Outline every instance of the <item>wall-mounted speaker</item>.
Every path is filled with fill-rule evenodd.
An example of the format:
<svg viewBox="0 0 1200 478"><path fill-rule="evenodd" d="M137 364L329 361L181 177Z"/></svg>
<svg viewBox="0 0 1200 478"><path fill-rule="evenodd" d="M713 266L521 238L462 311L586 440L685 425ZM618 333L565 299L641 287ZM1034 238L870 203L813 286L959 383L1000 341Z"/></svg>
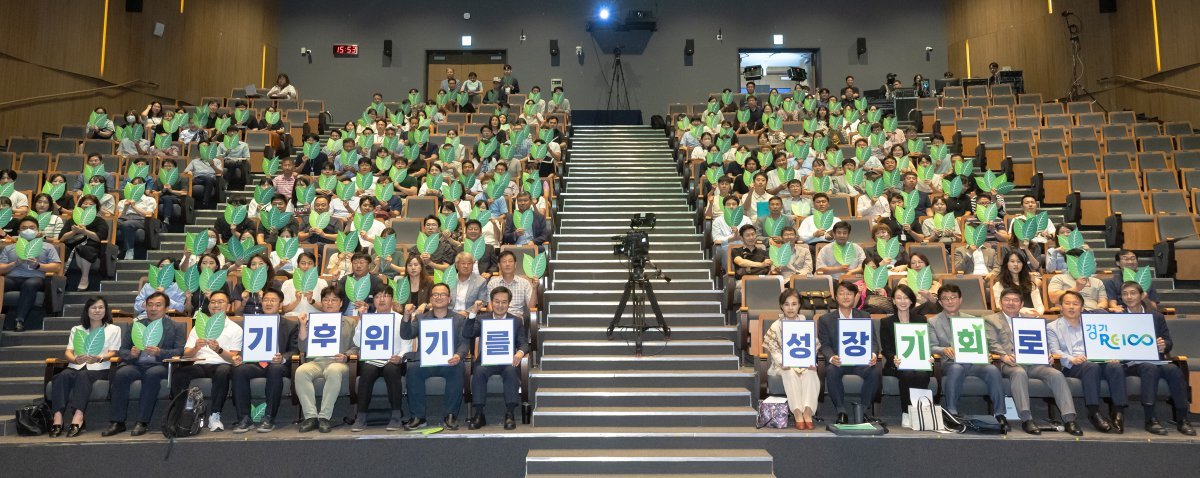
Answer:
<svg viewBox="0 0 1200 478"><path fill-rule="evenodd" d="M391 39L385 39L383 45L383 55L390 58L392 55L392 48L393 44Z"/></svg>
<svg viewBox="0 0 1200 478"><path fill-rule="evenodd" d="M684 52L685 56L692 56L695 52L694 39L685 39L685 47Z"/></svg>
<svg viewBox="0 0 1200 478"><path fill-rule="evenodd" d="M866 53L867 51L866 38L862 37L857 37L857 54L860 56Z"/></svg>
<svg viewBox="0 0 1200 478"><path fill-rule="evenodd" d="M135 12L139 13L143 11L143 0L126 0L126 12Z"/></svg>
<svg viewBox="0 0 1200 478"><path fill-rule="evenodd" d="M557 39L550 39L549 42L549 52L552 57L556 57L560 55L560 51Z"/></svg>

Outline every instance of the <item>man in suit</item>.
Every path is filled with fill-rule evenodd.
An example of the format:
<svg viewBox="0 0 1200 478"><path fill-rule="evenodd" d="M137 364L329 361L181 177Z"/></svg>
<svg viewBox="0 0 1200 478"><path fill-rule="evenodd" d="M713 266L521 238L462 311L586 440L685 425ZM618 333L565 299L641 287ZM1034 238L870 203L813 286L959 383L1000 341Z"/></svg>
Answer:
<svg viewBox="0 0 1200 478"><path fill-rule="evenodd" d="M1157 361L1136 361L1127 363L1127 375L1135 375L1140 377L1141 389L1140 399L1145 413L1145 430L1153 434L1165 436L1168 432L1157 419L1155 410L1156 406L1158 383L1160 378L1167 383L1177 424L1177 431L1188 436L1195 436L1196 432L1188 419L1188 404L1187 385L1184 373L1177 365L1164 360ZM1148 308L1149 298L1139 283L1130 281L1123 283L1120 293L1124 313L1149 313L1153 315L1156 343L1161 358L1169 358L1173 343L1164 314Z"/></svg>
<svg viewBox="0 0 1200 478"><path fill-rule="evenodd" d="M838 347L842 337L838 330L840 321L846 319L870 319L870 314L852 306L859 296L859 289L853 282L842 281L837 284L836 292L837 310L819 317L817 329L821 355L827 358L828 364L825 368L825 375L827 392L838 413L837 424L849 423L844 398L843 375L848 373L860 376L863 380L860 396L862 401L869 404L874 401L882 380L882 365L878 358L880 347L878 340L873 337L869 365L854 366L848 370L843 370ZM875 421L874 417L864 416L864 421Z"/></svg>
<svg viewBox="0 0 1200 478"><path fill-rule="evenodd" d="M482 358L477 352L476 357L477 362L472 373L472 402L474 414L468 421L468 428L474 430L487 425L483 411L486 401L488 379L494 375L501 375L503 380L505 408L504 429L509 430L516 429L515 410L520 404L519 390L520 382L520 365L522 358L529 353L528 337L523 320L508 314L511 292L506 288L501 286L492 290L490 296L490 311L483 316L475 316L479 307L472 307L469 317L464 328L464 338L470 341L482 335L482 320L497 319L513 320L513 353L511 365L500 365L484 366L478 363Z"/></svg>
<svg viewBox="0 0 1200 478"><path fill-rule="evenodd" d="M474 272L486 278L498 271L498 248L489 244L485 244L484 249L484 253L479 257L473 257L476 262L472 266ZM465 230L464 237L473 241L478 241L482 240L482 232L483 224L478 220L470 219L465 222ZM447 239L455 243L456 248L459 252L463 252L465 241L459 242L452 239Z"/></svg>
<svg viewBox="0 0 1200 478"><path fill-rule="evenodd" d="M435 284L430 291L430 301L428 305L422 304L414 314L406 315L400 326L400 332L402 340L410 340L421 337L421 321L440 319L453 319L452 334L450 342L454 344L454 353L445 364L422 364L408 369L408 395L411 418L404 426L404 430L414 430L426 427L426 379L433 377L441 377L445 380L444 395L445 414L443 427L450 430L458 430L457 417L460 411L463 395L463 358L467 356L469 350L463 334L466 318L449 310L451 291L445 284ZM418 342L419 346L424 346L423 342Z"/></svg>
<svg viewBox="0 0 1200 478"><path fill-rule="evenodd" d="M486 303L488 294L487 281L477 273L473 271L475 259L469 252L461 252L456 255L454 270L447 270L447 274L457 274L457 283L451 292L451 300L450 309L457 313L464 313L473 307L482 307Z"/></svg>
<svg viewBox="0 0 1200 478"><path fill-rule="evenodd" d="M1081 317L1083 310L1083 299L1077 292L1067 291L1061 298L1062 317L1047 325L1046 345L1049 352L1060 357L1063 376L1081 379L1089 420L1095 429L1103 433L1123 433L1123 410L1127 407L1128 397L1126 390L1124 366L1118 361L1111 361L1099 363L1088 361L1084 344L1084 333L1081 322ZM1107 381L1112 399L1110 410L1111 421L1099 412L1101 379Z"/></svg>
<svg viewBox="0 0 1200 478"><path fill-rule="evenodd" d="M1001 312L985 317L985 327L990 353L999 356L1002 375L1010 381L1011 394L1013 398L1025 432L1034 435L1040 435L1040 430L1033 421L1030 407L1029 388L1029 377L1039 379L1052 391L1067 432L1075 436L1082 436L1083 432L1075 421L1076 414L1070 389L1063 373L1047 364L1031 365L1020 365L1016 363L1015 350L1010 319L1019 316L1022 305L1022 293L1015 289L1006 289L1001 292L1000 300Z"/></svg>
<svg viewBox="0 0 1200 478"><path fill-rule="evenodd" d="M931 353L939 355L944 371L941 387L944 395L941 405L946 412L959 417L958 403L966 376L974 376L983 380L987 386L993 413L1001 427L1003 433L1007 434L1010 429L1004 414L1005 408L1003 382L1000 370L992 364L968 364L960 363L955 360L955 348L956 342L953 337L951 317L973 317L960 311L962 291L956 284L945 284L938 290L938 301L943 310L929 320Z"/></svg>
<svg viewBox="0 0 1200 478"><path fill-rule="evenodd" d="M966 245L955 248L953 252L953 267L956 272L964 274L976 274L984 276L992 276L999 268L997 261L997 251L994 243L986 240L981 246L977 247Z"/></svg>
<svg viewBox="0 0 1200 478"><path fill-rule="evenodd" d="M157 320L162 320L162 337L157 346L147 346L143 351L133 345L130 327L122 330L122 346L118 353L125 365L116 370L110 388L111 394L110 427L100 434L105 437L125 432L130 388L133 382L140 380L142 384L139 399L139 415L131 433L132 437L144 435L151 420L161 387L161 382L167 378L167 368L161 361L182 354L185 338L185 327L166 317L169 298L164 292L155 292L145 300L145 316L137 321L147 326Z"/></svg>
<svg viewBox="0 0 1200 478"><path fill-rule="evenodd" d="M233 433L245 433L252 429L250 381L256 378L265 378L266 413L257 429L259 433L267 433L274 429L273 417L277 416L283 389L283 379L288 373L288 363L292 355L299 353L298 340L298 330L291 321L280 321L276 336L278 351L270 362L244 362L241 355L234 358L233 382L234 404L238 420L232 429ZM283 292L274 288L267 288L262 291L262 310L264 315L280 315L283 298Z"/></svg>
<svg viewBox="0 0 1200 478"><path fill-rule="evenodd" d="M539 251L544 250L544 245L550 240L551 232L545 217L531 208L532 198L528 192L521 192L516 197L516 210L524 214L532 213L533 217L531 230L526 230L520 225L514 225L515 213L508 215L504 231L503 244L525 245L531 243L538 246Z"/></svg>

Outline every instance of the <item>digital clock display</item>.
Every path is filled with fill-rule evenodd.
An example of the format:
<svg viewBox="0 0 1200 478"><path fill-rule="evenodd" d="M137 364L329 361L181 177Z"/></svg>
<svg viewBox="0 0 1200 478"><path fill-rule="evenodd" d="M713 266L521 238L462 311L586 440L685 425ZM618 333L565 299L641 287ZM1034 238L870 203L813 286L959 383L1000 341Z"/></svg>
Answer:
<svg viewBox="0 0 1200 478"><path fill-rule="evenodd" d="M333 57L358 57L359 53L359 48L357 44L333 44Z"/></svg>

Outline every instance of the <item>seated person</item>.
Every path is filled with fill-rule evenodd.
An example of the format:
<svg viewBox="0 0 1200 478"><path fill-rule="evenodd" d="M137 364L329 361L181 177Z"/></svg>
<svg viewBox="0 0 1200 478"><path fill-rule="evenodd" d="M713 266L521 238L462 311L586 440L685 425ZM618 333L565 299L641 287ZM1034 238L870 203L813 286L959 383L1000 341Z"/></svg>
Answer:
<svg viewBox="0 0 1200 478"><path fill-rule="evenodd" d="M820 378L816 366L805 368L784 367L783 362L783 345L782 322L786 320L809 320L800 313L800 293L794 289L788 288L780 294L780 318L771 325L763 340L763 347L770 357L771 364L767 374L779 376L783 383L789 408L795 418L795 427L800 430L813 429L813 416L818 406L821 388Z"/></svg>
<svg viewBox="0 0 1200 478"><path fill-rule="evenodd" d="M508 289L511 293L508 313L513 316L524 319L529 311L537 306L537 296L535 295L538 285L527 278L516 274L516 255L511 251L502 251L499 256L499 273L492 276L488 282L488 294L496 288L502 286Z"/></svg>
<svg viewBox="0 0 1200 478"><path fill-rule="evenodd" d="M393 326L393 355L387 360L367 360L358 362L357 388L358 400L355 418L351 428L352 433L365 430L367 426L367 414L373 394L374 385L378 378L384 378L390 410L390 418L385 430L392 431L403 429L402 409L403 395L402 378L405 373L404 356L412 352L412 340L402 340L398 326ZM402 320L405 314L410 314L415 307L409 304L394 303L391 286L374 291L371 307L355 308L361 321L362 313L393 314L393 323L397 320ZM355 355L363 346L360 320L354 330L354 346L350 351Z"/></svg>
<svg viewBox="0 0 1200 478"><path fill-rule="evenodd" d="M423 220L422 232L428 237L435 235L441 235L442 239L438 241L436 249L432 251L420 252L416 245L411 246L407 254L419 256L428 268L427 272L432 273L433 269L444 270L449 268L454 259L455 254L453 245L445 238L446 234L441 231L441 220L435 215L431 214Z"/></svg>
<svg viewBox="0 0 1200 478"><path fill-rule="evenodd" d="M953 338L951 317L974 317L960 311L962 294L961 290L957 285L947 284L939 289L938 296L942 311L929 319L929 327L931 352L938 356L944 369L943 377L939 381L939 386L943 388L942 406L946 412L955 417L961 417L959 410L959 401L966 376L974 376L984 381L987 387L993 414L1000 425L1002 432L1007 434L1009 426L1004 415L1006 389L999 369L993 364L970 364L960 363L955 360L955 352L959 343Z"/></svg>
<svg viewBox="0 0 1200 478"><path fill-rule="evenodd" d="M508 216L504 230L504 244L514 244L518 245L533 244L538 246L539 251L543 251L545 245L550 239L552 232L551 227L545 216L531 208L532 202L530 194L526 192L522 192L516 195L516 211ZM526 230L520 225L514 225L514 220L517 211L523 214L533 213L532 230Z"/></svg>
<svg viewBox="0 0 1200 478"><path fill-rule="evenodd" d="M482 320L507 319L513 321L514 347L511 364L485 366L480 363L481 357L477 355L476 362L472 372L472 399L474 414L468 421L468 428L473 430L481 428L487 424L484 412L487 395L487 382L492 375L501 375L503 380L505 410L504 429L511 430L516 429L515 410L520 404L519 388L520 384L520 362L529 352L528 336L523 320L508 314L510 291L501 285L490 291L489 311L479 317L479 310L484 302L478 300L467 310L468 318L464 325L463 337L469 344L482 335Z"/></svg>
<svg viewBox="0 0 1200 478"><path fill-rule="evenodd" d="M1085 404L1090 422L1097 431L1108 433L1123 429L1123 410L1128 406L1128 394L1126 390L1125 367L1120 361L1092 362L1088 360L1084 343L1084 333L1082 323L1083 301L1079 293L1068 291L1061 298L1062 316L1046 325L1046 343L1048 352L1053 356L1060 356L1061 370L1064 376L1079 379L1082 383ZM1105 417L1099 411L1102 378L1107 383L1111 395L1110 408L1110 417Z"/></svg>
<svg viewBox="0 0 1200 478"><path fill-rule="evenodd" d="M233 368L232 361L241 355L243 331L241 326L226 317L224 326L219 338L213 339L200 339L196 329L191 330L186 341L183 358L195 361L190 365L181 367L173 373L171 385L172 397L177 396L189 387L192 380L199 378L212 378L212 387L210 397L211 413L207 420L210 431L215 432L225 430L221 418L221 412L228 394L229 383ZM224 291L213 291L209 297L208 304L208 312L210 317L226 313L230 298Z"/></svg>
<svg viewBox="0 0 1200 478"><path fill-rule="evenodd" d="M841 319L860 318L869 318L870 314L852 307L859 296L858 286L848 281L838 281L835 293L838 309L819 317L817 326L819 349L820 354L827 358L828 364L825 368L825 380L827 392L837 413L836 423L845 424L849 422L845 403L842 376L847 373L860 376L863 380L860 395L865 403L873 401L882 381L882 366L878 359L880 348L879 340L872 340L869 364L843 368L838 346L840 342L839 323ZM871 422L877 420L869 415L864 415L864 421Z"/></svg>
<svg viewBox="0 0 1200 478"><path fill-rule="evenodd" d="M331 417L349 371L347 363L348 351L351 349L356 322L353 317L343 317L341 327L341 353L331 357L307 358L305 363L297 368L294 379L296 397L301 402L302 418L299 429L300 434L318 430L322 433L332 432ZM343 301L338 288L331 286L321 290L321 311L327 313L341 313L343 309ZM307 353L308 323L308 314L300 314L299 319L297 342L302 355ZM325 379L322 391L320 409L317 408L315 381L318 377Z"/></svg>
<svg viewBox="0 0 1200 478"><path fill-rule="evenodd" d="M185 292L181 290L176 282L172 280L171 285L165 288L161 287L157 288L152 287L149 282L145 283L139 291L134 303L134 312L139 316L146 312L145 302L147 298L156 293L162 293L167 296L169 300L167 306L166 311L170 311L181 312L185 310ZM175 271L180 270L177 263L174 259L166 258L158 261L157 267L172 266Z"/></svg>
<svg viewBox="0 0 1200 478"><path fill-rule="evenodd" d="M1006 250L1007 252L1003 259L1004 269L997 276L997 281L992 285L993 304L999 304L1001 291L1008 289L1014 289L1020 291L1022 296L1022 306L1020 310L1020 316L1025 317L1041 316L1046 310L1042 301L1042 294L1040 280L1034 278L1030 272L1026 261L1021 257L1023 253L1019 251Z"/></svg>
<svg viewBox="0 0 1200 478"><path fill-rule="evenodd" d="M833 239L831 231L816 228L815 218L816 212L826 213L830 211L829 196L824 193L815 193L812 198L814 214L804 219L802 222L798 233L800 240L809 244L814 244L818 242L828 242ZM835 225L842 221L834 215L832 223Z"/></svg>
<svg viewBox="0 0 1200 478"><path fill-rule="evenodd" d="M251 380L258 378L265 378L265 413L257 429L258 433L266 433L274 430L274 417L278 416L279 407L283 390L283 379L289 371L288 365L292 355L299 353L297 328L288 321L280 319L276 337L277 343L275 347L278 351L270 362L244 362L242 356L238 355L233 358L233 371L234 405L238 420L231 430L236 434L245 433L254 428L251 415ZM281 316L283 293L275 288L269 287L262 291L262 314Z"/></svg>
<svg viewBox="0 0 1200 478"><path fill-rule="evenodd" d="M444 420L444 428L455 431L458 427L457 418L460 412L463 395L463 357L467 357L468 349L467 340L462 340L466 318L454 313L450 309L450 288L444 284L436 284L431 288L429 305L419 307L411 314L406 313L400 325L400 332L402 340L410 340L421 337L421 322L427 320L453 318L452 334L456 337L454 353L445 365L425 365L409 370L408 391L409 405L412 417L404 426L405 430L414 430L426 427L426 380L431 377L441 377L446 381L443 397L446 413ZM418 344L424 342L422 337Z"/></svg>
<svg viewBox="0 0 1200 478"><path fill-rule="evenodd" d="M816 273L829 275L836 280L845 274L854 275L859 274L862 270L862 264L865 259L865 254L860 245L848 241L851 231L850 223L840 222L834 222L831 233L834 243L823 246L815 257ZM847 248L842 259L844 263L839 261L835 252L835 248Z"/></svg>
<svg viewBox="0 0 1200 478"><path fill-rule="evenodd" d="M100 297L92 297L85 304L80 319L80 325L73 326L70 332L64 356L69 365L51 380L50 410L53 414L49 432L51 438L57 437L62 433L64 416L71 415L71 423L67 433L68 438L77 437L83 430L86 411L94 382L107 377L112 364L109 359L117 354L121 343L121 332L119 327L112 324L112 317L106 300ZM75 354L76 333L89 334L98 330L103 336L103 344L98 355Z"/></svg>
<svg viewBox="0 0 1200 478"><path fill-rule="evenodd" d="M1145 430L1156 435L1167 435L1167 431L1158 420L1155 410L1157 399L1158 382L1160 378L1167 382L1172 404L1172 411L1180 433L1189 436L1195 436L1196 432L1188 419L1188 406L1187 383L1182 370L1176 365L1164 360L1143 362L1127 362L1126 374L1140 376L1141 387L1140 400L1144 410L1145 422ZM1147 296L1138 283L1130 281L1123 283L1120 295L1124 313L1153 313L1157 348L1161 358L1170 357L1173 343L1165 316L1152 308Z"/></svg>
<svg viewBox="0 0 1200 478"><path fill-rule="evenodd" d="M167 368L163 360L182 355L187 328L166 316L170 299L164 292L154 292L144 301L145 315L136 321L147 326L156 321L161 320L162 331L161 340L154 346L147 345L144 350L137 347L132 342L131 329L123 329L121 346L118 354L125 365L118 368L110 385L111 402L109 410L110 427L100 434L105 437L125 432L129 398L132 382L140 381L141 385L138 400L139 411L131 435L136 436L144 435L153 416L162 381L167 379Z"/></svg>
<svg viewBox="0 0 1200 478"><path fill-rule="evenodd" d="M19 291L20 295L15 305L7 315L14 321L14 331L21 332L25 330L25 322L30 316L38 292L47 290L47 274L60 274L63 270L57 248L43 242L42 252L35 257L24 260L20 259L16 251L16 244L9 244L0 251L0 276L4 277L4 292ZM33 241L39 233L37 217L27 216L19 221L18 237Z"/></svg>
<svg viewBox="0 0 1200 478"><path fill-rule="evenodd" d="M144 194L137 200L123 199L117 203L118 215L117 221L119 242L125 260L132 260L138 243L146 240L148 233L149 221L157 216L158 211L157 202L153 195ZM145 185L145 178L135 177L130 184L139 185Z"/></svg>

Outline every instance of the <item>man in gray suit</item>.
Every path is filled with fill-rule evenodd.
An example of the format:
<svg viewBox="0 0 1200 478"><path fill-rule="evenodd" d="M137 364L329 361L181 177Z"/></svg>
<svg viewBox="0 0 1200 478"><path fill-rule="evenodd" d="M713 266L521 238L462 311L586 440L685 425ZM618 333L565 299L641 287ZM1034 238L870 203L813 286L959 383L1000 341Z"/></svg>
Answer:
<svg viewBox="0 0 1200 478"><path fill-rule="evenodd" d="M1023 430L1030 434L1039 435L1040 431L1033 421L1030 409L1029 384L1029 377L1041 380L1052 391L1067 432L1075 436L1082 436L1082 432L1075 420L1076 414L1071 392L1063 373L1048 364L1032 365L1017 365L1015 357L1015 351L1010 319L1018 316L1022 305L1022 293L1014 289L1005 289L1001 294L1001 313L985 317L985 327L990 353L1000 356L1002 375L1010 380L1011 393L1021 420Z"/></svg>
<svg viewBox="0 0 1200 478"><path fill-rule="evenodd" d="M993 413L1005 434L1009 432L1010 428L1004 415L1005 408L1003 382L999 368L991 364L965 364L955 361L955 343L952 330L951 317L974 317L959 311L962 293L960 288L953 284L945 284L938 290L938 302L944 310L929 320L931 349L932 353L939 355L944 371L942 388L944 395L941 405L947 413L958 417L958 406L964 381L967 376L975 376L985 381L992 404Z"/></svg>
<svg viewBox="0 0 1200 478"><path fill-rule="evenodd" d="M487 280L474 271L475 260L471 253L461 252L455 256L455 265L453 269L446 269L445 274L457 274L457 283L451 292L451 310L457 313L465 314L472 306L485 307L488 300Z"/></svg>

